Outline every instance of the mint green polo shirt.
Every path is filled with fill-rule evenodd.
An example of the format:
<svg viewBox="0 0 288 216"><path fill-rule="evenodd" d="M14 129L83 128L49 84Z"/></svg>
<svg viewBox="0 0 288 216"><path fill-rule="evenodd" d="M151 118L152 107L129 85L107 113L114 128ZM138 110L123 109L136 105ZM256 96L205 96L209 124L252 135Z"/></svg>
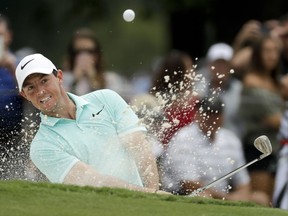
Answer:
<svg viewBox="0 0 288 216"><path fill-rule="evenodd" d="M51 182L58 183L62 183L65 177L73 166L79 161L85 162L93 167L100 173L117 177L133 184L143 186L139 173L134 160L129 154L120 142L119 138L133 132L140 131L146 132L146 128L139 123L139 119L122 97L112 90L104 89L87 94L80 97L67 92L76 105L76 120L51 117L41 114L41 123L39 129L31 143L30 154L31 159L38 168Z"/></svg>

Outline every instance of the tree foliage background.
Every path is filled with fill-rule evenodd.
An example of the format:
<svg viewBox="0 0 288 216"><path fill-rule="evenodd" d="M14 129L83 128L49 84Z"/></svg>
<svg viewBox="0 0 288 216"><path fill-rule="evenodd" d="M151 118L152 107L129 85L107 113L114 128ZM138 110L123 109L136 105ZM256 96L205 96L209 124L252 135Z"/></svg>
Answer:
<svg viewBox="0 0 288 216"><path fill-rule="evenodd" d="M273 0L253 1L243 0L239 1L221 0L95 0L0 0L0 15L4 14L10 18L14 35L12 50L16 51L25 47L29 47L48 56L57 63L57 66L61 68L66 51L67 44L73 32L79 27L85 26L94 29L101 43L108 68L130 77L139 70L148 70L156 59L171 49L179 49L189 52L193 57L198 58L204 56L209 45L217 41L232 43L233 38L244 22L250 19L257 19L261 21L269 19L277 19L288 11L288 1L282 0ZM122 12L128 8L134 9L136 16L135 20L129 24L122 19Z"/></svg>

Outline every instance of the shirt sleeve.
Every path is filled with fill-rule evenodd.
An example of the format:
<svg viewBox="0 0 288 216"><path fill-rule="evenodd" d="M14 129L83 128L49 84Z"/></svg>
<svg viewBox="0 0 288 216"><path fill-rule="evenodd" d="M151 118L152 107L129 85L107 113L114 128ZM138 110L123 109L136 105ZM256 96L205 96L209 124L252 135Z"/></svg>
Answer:
<svg viewBox="0 0 288 216"><path fill-rule="evenodd" d="M73 166L79 161L76 157L62 150L59 146L50 144L52 143L44 140L37 140L32 142L30 150L30 157L32 161L35 165L51 182L56 183L63 183L65 177Z"/></svg>
<svg viewBox="0 0 288 216"><path fill-rule="evenodd" d="M115 126L119 135L120 136L137 131L142 131L146 132L147 131L144 125L141 124L138 117L132 109L128 104L119 94L114 91L106 89L102 91L102 100L104 100L104 104L108 104Z"/></svg>

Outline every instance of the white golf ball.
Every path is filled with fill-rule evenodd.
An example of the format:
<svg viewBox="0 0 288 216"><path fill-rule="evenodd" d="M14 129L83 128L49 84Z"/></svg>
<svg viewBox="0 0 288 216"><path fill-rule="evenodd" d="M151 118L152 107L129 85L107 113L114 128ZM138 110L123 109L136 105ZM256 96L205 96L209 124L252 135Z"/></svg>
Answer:
<svg viewBox="0 0 288 216"><path fill-rule="evenodd" d="M135 12L131 9L126 9L128 10L125 10L123 14L123 18L126 22L130 22L134 20L135 16Z"/></svg>

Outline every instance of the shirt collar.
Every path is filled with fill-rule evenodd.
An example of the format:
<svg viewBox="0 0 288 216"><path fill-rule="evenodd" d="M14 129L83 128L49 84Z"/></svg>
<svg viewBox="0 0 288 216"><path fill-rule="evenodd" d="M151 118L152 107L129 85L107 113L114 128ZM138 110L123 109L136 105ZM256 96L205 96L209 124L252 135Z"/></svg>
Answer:
<svg viewBox="0 0 288 216"><path fill-rule="evenodd" d="M76 107L76 119L78 115L79 116L82 111L84 106L88 104L89 102L85 100L85 99L81 97L68 92L67 93L67 94L71 100L75 103ZM41 124L47 125L49 126L53 126L59 121L63 119L64 118L59 118L48 116L44 114L41 111L40 115L41 119Z"/></svg>

